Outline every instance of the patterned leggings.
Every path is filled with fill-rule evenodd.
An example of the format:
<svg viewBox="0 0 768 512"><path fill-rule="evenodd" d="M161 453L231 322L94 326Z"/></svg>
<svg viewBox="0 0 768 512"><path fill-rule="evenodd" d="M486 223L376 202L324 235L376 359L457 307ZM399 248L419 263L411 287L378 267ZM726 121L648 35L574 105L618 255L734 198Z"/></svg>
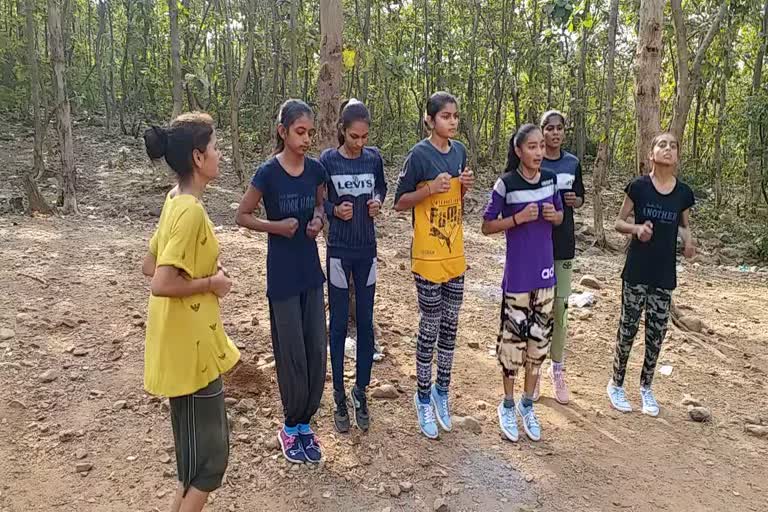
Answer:
<svg viewBox="0 0 768 512"><path fill-rule="evenodd" d="M627 363L634 340L639 328L641 314L645 308L645 357L640 381L642 387L650 387L653 380L655 369L666 332L671 306L672 291L643 285L634 285L624 281L622 293L622 308L620 324L617 336L617 341L613 369L614 373L613 380L617 386L622 386L625 378Z"/></svg>
<svg viewBox="0 0 768 512"><path fill-rule="evenodd" d="M435 343L438 349L436 387L447 392L450 383L459 313L463 301L464 283L464 275L457 277L445 283L434 283L425 279L418 274L414 274L417 289L420 317L416 357L418 392L420 398L425 399L429 397L432 380L432 363Z"/></svg>

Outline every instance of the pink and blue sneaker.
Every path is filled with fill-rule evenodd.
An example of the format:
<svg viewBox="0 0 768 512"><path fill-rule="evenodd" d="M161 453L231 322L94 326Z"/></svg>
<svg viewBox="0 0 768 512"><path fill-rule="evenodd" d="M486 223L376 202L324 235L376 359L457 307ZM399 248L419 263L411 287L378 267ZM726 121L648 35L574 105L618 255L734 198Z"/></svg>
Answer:
<svg viewBox="0 0 768 512"><path fill-rule="evenodd" d="M298 464L302 464L308 461L300 440L297 427L285 427L280 429L277 435L282 452L287 461ZM290 433L286 432L286 428Z"/></svg>

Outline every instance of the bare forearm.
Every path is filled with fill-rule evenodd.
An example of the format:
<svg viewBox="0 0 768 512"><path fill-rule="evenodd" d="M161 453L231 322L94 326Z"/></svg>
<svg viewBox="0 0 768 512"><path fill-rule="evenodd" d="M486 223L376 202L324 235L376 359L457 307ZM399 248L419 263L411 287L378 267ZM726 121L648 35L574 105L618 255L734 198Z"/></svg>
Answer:
<svg viewBox="0 0 768 512"><path fill-rule="evenodd" d="M680 227L679 230L679 234L685 246L691 245L693 243L693 239L692 234L689 227Z"/></svg>
<svg viewBox="0 0 768 512"><path fill-rule="evenodd" d="M180 275L159 277L157 273L152 279L151 288L152 295L159 297L186 297L199 294L207 293L211 291L211 280L209 277L197 279L187 279Z"/></svg>
<svg viewBox="0 0 768 512"><path fill-rule="evenodd" d="M236 221L239 226L247 228L254 231L263 232L270 234L278 234L278 227L274 221L258 218L251 214L238 214ZM317 211L316 207L315 211Z"/></svg>
<svg viewBox="0 0 768 512"><path fill-rule="evenodd" d="M483 235L490 235L501 232L514 227L518 225L515 220L513 215L505 218L489 220L484 220L481 228Z"/></svg>
<svg viewBox="0 0 768 512"><path fill-rule="evenodd" d="M401 195L394 207L395 211L403 211L411 209L431 195L430 192L429 186L424 186L414 191Z"/></svg>
<svg viewBox="0 0 768 512"><path fill-rule="evenodd" d="M629 222L623 219L617 219L615 223L615 230L622 234L631 235L635 235L637 231L637 225Z"/></svg>
<svg viewBox="0 0 768 512"><path fill-rule="evenodd" d="M142 264L142 272L145 276L149 277L153 276L155 272L156 262L155 256L151 252L146 254Z"/></svg>

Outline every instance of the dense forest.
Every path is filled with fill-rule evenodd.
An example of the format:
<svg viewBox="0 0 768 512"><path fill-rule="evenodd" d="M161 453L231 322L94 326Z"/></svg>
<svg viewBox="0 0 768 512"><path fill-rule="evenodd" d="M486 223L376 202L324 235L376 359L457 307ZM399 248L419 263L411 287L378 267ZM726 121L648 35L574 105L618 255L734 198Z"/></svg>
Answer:
<svg viewBox="0 0 768 512"><path fill-rule="evenodd" d="M683 174L714 212L727 207L742 213L762 210L768 198L768 92L763 72L768 32L768 0L731 0L722 3L705 0L389 0L119 0L0 0L0 111L5 118L35 126L40 134L48 121L57 127L58 137L35 137L35 159L25 182L29 195L34 193L34 179L43 173L43 145L55 145L61 161L47 161L50 173L60 173L64 210L72 210L75 187L71 122L96 124L107 132L138 136L149 123L165 122L181 110L209 110L232 138L235 171L246 174L243 161L269 149L278 105L287 97L302 97L328 118L337 98L355 96L368 104L373 114L372 140L393 163L423 134L420 121L426 97L435 90L449 90L462 101L462 137L470 148L471 164L482 172L494 172L504 161L508 136L520 123L535 121L546 108L560 108L569 118L569 146L583 161L597 202L609 175L647 172L645 157L650 139L659 129L671 129L683 142ZM322 85L329 72L323 65L329 30L341 36L340 75L330 98ZM768 252L768 236L756 250ZM598 201L595 223L603 209Z"/></svg>

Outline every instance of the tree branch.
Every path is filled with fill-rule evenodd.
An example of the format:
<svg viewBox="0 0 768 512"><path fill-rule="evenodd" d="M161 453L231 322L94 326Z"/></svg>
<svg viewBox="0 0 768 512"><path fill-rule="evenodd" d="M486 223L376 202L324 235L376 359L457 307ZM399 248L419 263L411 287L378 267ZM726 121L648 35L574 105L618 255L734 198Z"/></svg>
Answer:
<svg viewBox="0 0 768 512"><path fill-rule="evenodd" d="M687 37L687 33L682 6L682 0L671 0L671 10L676 42L676 46L678 61L678 87L686 90L689 82L690 75L689 70L689 51Z"/></svg>
<svg viewBox="0 0 768 512"><path fill-rule="evenodd" d="M701 43L695 55L692 70L692 76L698 76L706 53L715 36L716 36L719 31L721 23L727 13L728 7L728 3L724 1L721 5L716 18L712 23L704 39ZM678 0L672 0L673 4L680 1Z"/></svg>

